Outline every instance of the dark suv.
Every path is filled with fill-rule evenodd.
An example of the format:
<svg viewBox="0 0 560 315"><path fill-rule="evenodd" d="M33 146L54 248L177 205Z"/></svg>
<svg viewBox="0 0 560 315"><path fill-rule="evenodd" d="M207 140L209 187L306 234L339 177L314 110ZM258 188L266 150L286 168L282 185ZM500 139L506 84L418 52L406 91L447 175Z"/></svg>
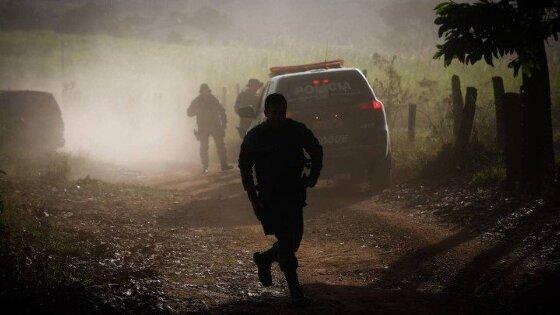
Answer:
<svg viewBox="0 0 560 315"><path fill-rule="evenodd" d="M0 155L12 155L16 156L23 155L39 155L45 153L53 152L64 145L64 126L59 106L51 93L35 91L0 91Z"/></svg>
<svg viewBox="0 0 560 315"><path fill-rule="evenodd" d="M267 95L274 93L280 93L286 97L288 104L288 117L306 124L319 139L324 148L324 167L322 175L330 177L336 174L349 173L353 180L367 179L374 188L384 188L390 184L391 170L391 162L390 139L383 104L376 97L366 78L359 70L350 68L314 70L278 75L270 78L263 89L260 103L255 110L253 126L264 121L264 101Z"/></svg>

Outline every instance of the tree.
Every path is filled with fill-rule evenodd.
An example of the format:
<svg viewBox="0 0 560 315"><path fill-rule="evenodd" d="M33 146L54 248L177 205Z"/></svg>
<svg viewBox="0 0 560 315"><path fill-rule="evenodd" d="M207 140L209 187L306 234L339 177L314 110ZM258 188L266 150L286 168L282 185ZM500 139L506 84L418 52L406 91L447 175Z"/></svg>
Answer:
<svg viewBox="0 0 560 315"><path fill-rule="evenodd" d="M493 67L493 59L509 55L512 59L508 66L513 69L515 77L521 69L524 98L524 111L523 116L525 137L524 164L527 183L537 190L541 190L542 184L554 174L554 159L549 71L545 43L551 38L557 41L560 30L560 0L479 0L475 3L457 3L453 1L447 1L440 4L435 8L436 14L435 24L439 26L439 37L444 39L444 43L438 46L434 59L443 58L446 67L455 59L466 64L473 64L482 59Z"/></svg>

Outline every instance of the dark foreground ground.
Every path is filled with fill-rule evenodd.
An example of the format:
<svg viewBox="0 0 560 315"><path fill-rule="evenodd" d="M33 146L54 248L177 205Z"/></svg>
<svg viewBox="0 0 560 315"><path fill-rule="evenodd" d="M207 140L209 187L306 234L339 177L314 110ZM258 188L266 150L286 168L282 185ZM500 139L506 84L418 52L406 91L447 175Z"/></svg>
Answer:
<svg viewBox="0 0 560 315"><path fill-rule="evenodd" d="M555 304L559 286L558 268L560 260L560 217L542 200L524 200L517 196L507 196L496 188L473 188L461 182L427 186L402 186L375 196L347 186L323 182L311 192L305 215L306 232L299 255L301 279L305 290L315 301L311 306L301 309L291 308L281 274L276 266L274 270L275 285L269 288L259 286L251 254L270 245L274 239L264 237L242 189L237 171L200 177L190 175L158 176L145 181L146 186L109 184L88 178L73 182L52 185L33 181L3 180L3 193L12 218L3 228L1 303L23 311L104 313L233 312L289 313L469 314L542 311ZM18 211L32 217L32 223L16 221Z"/></svg>

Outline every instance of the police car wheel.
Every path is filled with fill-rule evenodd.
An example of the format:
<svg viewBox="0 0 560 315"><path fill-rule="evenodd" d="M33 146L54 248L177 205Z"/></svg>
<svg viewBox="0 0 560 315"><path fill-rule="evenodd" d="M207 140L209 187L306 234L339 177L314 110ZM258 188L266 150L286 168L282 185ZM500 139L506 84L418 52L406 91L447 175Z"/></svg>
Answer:
<svg viewBox="0 0 560 315"><path fill-rule="evenodd" d="M382 163L376 167L373 167L367 172L368 180L371 190L376 191L380 191L390 187L392 183L392 175L390 162Z"/></svg>

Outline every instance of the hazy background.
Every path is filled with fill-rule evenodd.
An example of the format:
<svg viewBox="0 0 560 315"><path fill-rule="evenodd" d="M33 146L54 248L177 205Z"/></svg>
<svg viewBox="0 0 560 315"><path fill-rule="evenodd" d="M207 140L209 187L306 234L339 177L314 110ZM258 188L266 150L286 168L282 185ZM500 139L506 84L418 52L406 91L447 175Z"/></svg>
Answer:
<svg viewBox="0 0 560 315"><path fill-rule="evenodd" d="M195 43L219 43L226 44L232 41L239 41L253 45L268 45L283 37L290 40L300 40L323 44L329 43L334 44L364 45L388 50L427 49L426 42L435 39L432 10L439 0L284 0L280 1L270 0L157 0L29 0L9 1L3 0L2 27L6 29L51 29L67 33L90 34L107 34L165 41Z"/></svg>
<svg viewBox="0 0 560 315"><path fill-rule="evenodd" d="M329 58L344 58L348 66L367 69L374 88L387 82L388 65L398 72L400 96L385 106L393 112L392 131L397 142L401 126L398 116L408 101L419 103L419 125L425 127L425 137L432 137L438 119L443 119L447 111L443 100L449 93L450 74L459 73L465 84L479 87L479 107L477 119L483 132L485 122L492 119L490 79L495 74L504 75L507 90L518 90L519 83L501 61L493 68L481 64L471 67L455 64L445 70L441 61L432 60L437 37L433 9L439 0L354 0L344 1L322 0L213 0L209 1L171 0L69 1L65 0L7 1L0 1L0 89L32 89L52 92L62 107L66 128L66 151L83 153L111 162L150 161L170 161L198 163L198 145L193 136L194 120L185 118L186 107L197 94L199 84L206 81L226 106L229 119L227 139L233 159L239 140L234 128L239 122L232 109L237 84L243 87L250 76L266 80L269 66L313 62ZM551 47L551 71L554 103L559 99L558 48ZM224 101L222 93L224 87L228 90Z"/></svg>

